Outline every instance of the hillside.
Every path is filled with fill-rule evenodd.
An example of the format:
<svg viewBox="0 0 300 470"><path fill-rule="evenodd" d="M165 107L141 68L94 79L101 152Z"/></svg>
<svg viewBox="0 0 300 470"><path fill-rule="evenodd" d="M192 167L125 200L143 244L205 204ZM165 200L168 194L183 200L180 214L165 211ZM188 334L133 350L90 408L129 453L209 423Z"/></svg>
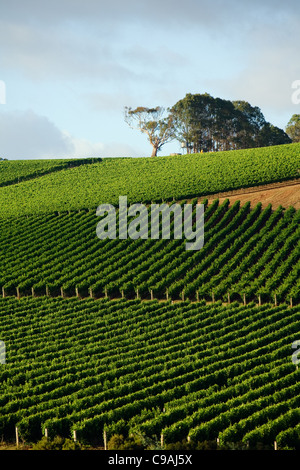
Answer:
<svg viewBox="0 0 300 470"><path fill-rule="evenodd" d="M300 448L300 429L299 370L292 361L292 342L299 340L300 304L299 187L300 143L263 149L150 159L105 159L73 165L73 161L4 162L0 191L0 344L5 344L5 362L0 360L0 436L5 441L14 441L16 425L24 443L37 442L47 430L49 438L58 435L72 438L74 430L79 442L104 446L104 429L108 440L115 435L137 436L153 448L167 448L180 441L179 447L215 448L217 441L222 448L274 448L274 440L280 448ZM194 227L197 201L204 204L204 246L198 250L186 251L186 239L175 239L175 218L171 225L170 239L163 239L160 225L159 238L98 239L96 229L99 219L95 210L100 203L118 204L119 195L127 195L129 203L159 201L192 203ZM289 185L294 191L292 199L281 199L279 192ZM277 191L277 199L273 206L267 195L267 191Z"/></svg>
<svg viewBox="0 0 300 470"><path fill-rule="evenodd" d="M0 255L1 272L0 279L3 295L61 295L62 290L64 296L93 296L97 298L107 295L113 298L123 296L131 298L137 295L146 299L152 296L161 299L168 297L174 300L181 299L183 295L192 300L197 298L211 300L214 293L215 299L227 300L229 292L232 297L243 301L245 294L248 300L257 300L260 293L264 301L273 301L276 293L278 301L289 301L290 296L297 300L299 284L299 222L300 212L291 207L285 211L279 206L273 213L270 205L263 210L260 203L251 210L249 202L241 206L238 201L230 206L228 198L221 204L216 200L205 208L205 243L201 250L189 251L185 249L186 238L176 240L172 230L170 240L158 239L99 240L96 235L96 227L99 219L94 212L85 211L34 216L2 221L0 236L2 251Z"/></svg>
<svg viewBox="0 0 300 470"><path fill-rule="evenodd" d="M34 179L47 174L63 170L64 169L73 168L82 165L86 165L97 161L101 161L101 159L93 158L88 158L84 159L65 159L43 160L24 160L2 161L0 163L0 187L12 185L24 181Z"/></svg>
<svg viewBox="0 0 300 470"><path fill-rule="evenodd" d="M129 203L140 202L146 203L177 200L217 193L299 178L300 158L300 143L270 147L223 152L155 158L126 158L104 159L100 162L54 172L10 186L0 187L0 218L20 216L26 214L47 213L55 211L75 210L86 208L95 210L100 203L118 204L119 195L127 196Z"/></svg>

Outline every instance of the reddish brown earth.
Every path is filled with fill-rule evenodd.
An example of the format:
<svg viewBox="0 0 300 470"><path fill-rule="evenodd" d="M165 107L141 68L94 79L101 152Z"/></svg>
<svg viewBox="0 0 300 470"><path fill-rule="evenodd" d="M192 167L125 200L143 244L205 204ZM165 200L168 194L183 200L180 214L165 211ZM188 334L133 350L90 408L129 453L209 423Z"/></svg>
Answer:
<svg viewBox="0 0 300 470"><path fill-rule="evenodd" d="M229 192L216 194L207 196L209 203L218 197L220 202L222 202L228 198L231 204L240 199L241 205L249 201L251 202L251 208L255 207L257 203L261 202L263 207L265 207L270 203L274 209L281 205L285 208L292 206L299 211L300 207L300 180L293 180L279 183L275 183L267 185L237 190ZM201 200L203 200L202 196Z"/></svg>

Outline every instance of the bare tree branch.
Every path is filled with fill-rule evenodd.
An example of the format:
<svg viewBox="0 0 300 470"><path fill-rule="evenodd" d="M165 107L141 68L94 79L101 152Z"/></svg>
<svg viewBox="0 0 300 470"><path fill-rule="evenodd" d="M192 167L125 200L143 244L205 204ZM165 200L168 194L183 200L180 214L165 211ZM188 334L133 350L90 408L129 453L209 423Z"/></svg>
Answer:
<svg viewBox="0 0 300 470"><path fill-rule="evenodd" d="M155 108L139 107L133 110L131 107L125 107L125 121L132 129L136 129L147 135L149 141L153 148L152 155L150 156L157 156L157 153L165 143L175 139L175 136L173 122L173 118L171 114L165 117L164 116L166 111L165 108L159 106Z"/></svg>

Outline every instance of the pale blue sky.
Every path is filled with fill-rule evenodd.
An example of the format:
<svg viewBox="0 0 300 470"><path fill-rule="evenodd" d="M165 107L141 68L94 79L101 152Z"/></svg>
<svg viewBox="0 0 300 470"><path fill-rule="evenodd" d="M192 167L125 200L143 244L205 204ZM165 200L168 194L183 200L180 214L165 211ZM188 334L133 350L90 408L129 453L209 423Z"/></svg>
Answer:
<svg viewBox="0 0 300 470"><path fill-rule="evenodd" d="M260 0L184 0L113 0L109 2L100 0L53 0L49 2L41 0L11 0L1 5L0 32L0 79L6 83L6 104L0 104L0 155L10 159L100 156L149 156L152 150L145 136L129 128L124 121L123 112L125 106L171 106L188 93L209 93L213 96L232 100L241 99L261 108L266 120L284 129L291 115L300 112L300 105L292 104L292 82L300 79L299 49L300 39L300 7L298 1ZM159 155L181 151L176 141L163 147Z"/></svg>

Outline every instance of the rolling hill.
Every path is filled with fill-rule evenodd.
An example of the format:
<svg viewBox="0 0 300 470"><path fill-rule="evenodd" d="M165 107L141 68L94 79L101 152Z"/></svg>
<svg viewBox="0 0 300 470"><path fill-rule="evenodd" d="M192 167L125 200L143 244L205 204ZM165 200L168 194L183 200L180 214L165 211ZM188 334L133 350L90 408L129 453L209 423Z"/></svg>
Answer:
<svg viewBox="0 0 300 470"><path fill-rule="evenodd" d="M225 446L229 443L242 446L273 448L275 440L280 448L300 448L299 370L292 361L292 343L299 339L299 209L293 205L287 206L277 198L276 206L257 199L251 203L244 192L271 184L298 183L300 164L300 143L260 149L148 159L100 159L96 161L54 161L0 162L0 289L0 339L6 346L6 360L0 367L0 435L6 442L14 438L16 425L22 439L28 442L38 442L47 428L48 437L57 435L72 437L75 430L79 442L104 446L104 430L108 440L116 435L137 436L145 442L160 442L165 449L177 442L196 447L204 444ZM118 204L119 195L127 195L129 203L176 202L182 206L187 202L204 204L204 247L197 251L185 251L185 240L174 238L174 219L170 239L99 239L96 235L98 205L103 203ZM246 198L240 201L238 193L231 200L230 193L242 190Z"/></svg>

